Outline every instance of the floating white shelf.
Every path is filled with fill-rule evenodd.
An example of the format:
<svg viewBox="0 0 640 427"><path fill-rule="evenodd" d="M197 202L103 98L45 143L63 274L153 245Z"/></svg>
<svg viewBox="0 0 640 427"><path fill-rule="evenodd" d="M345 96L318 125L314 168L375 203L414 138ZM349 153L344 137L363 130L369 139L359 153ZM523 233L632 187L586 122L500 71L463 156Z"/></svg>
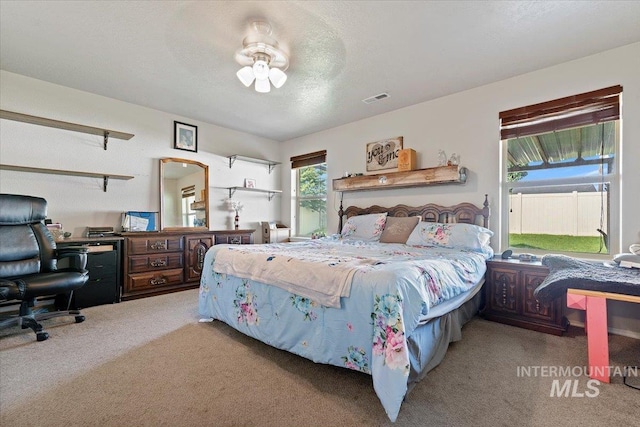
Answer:
<svg viewBox="0 0 640 427"><path fill-rule="evenodd" d="M103 191L106 192L109 179L128 180L135 178L132 176L128 176L105 173L87 172L53 169L42 168L23 166L3 164L0 164L0 169L23 172L60 175L75 176L98 178L103 178Z"/></svg>
<svg viewBox="0 0 640 427"><path fill-rule="evenodd" d="M100 135L104 137L104 150L107 150L108 137L119 139L128 140L134 136L133 134L94 127L56 120L35 116L4 110L0 110L0 118L10 120L22 122L55 128L95 135Z"/></svg>
<svg viewBox="0 0 640 427"><path fill-rule="evenodd" d="M104 139L103 146L106 151L109 137L126 140L130 139L135 135L127 133L83 125L40 117L36 116L4 110L0 110L0 119L5 119L54 128L95 135L101 135ZM129 176L106 173L85 172L24 166L3 164L0 164L0 169L24 172L47 174L101 178L103 179L103 191L106 192L109 179L128 180L133 179L133 176Z"/></svg>
<svg viewBox="0 0 640 427"><path fill-rule="evenodd" d="M254 188L240 187L226 187L226 188L229 192L229 198L232 198L235 192L238 191L242 191L262 193L266 193L268 194L269 202L275 195L283 193L282 192L281 190L270 190Z"/></svg>
<svg viewBox="0 0 640 427"><path fill-rule="evenodd" d="M261 159L249 157L238 155L232 155L228 156L229 160L229 167L231 168L236 160L240 160L249 162L268 165L269 173L276 167L274 166L281 164L281 162L272 161L272 160Z"/></svg>

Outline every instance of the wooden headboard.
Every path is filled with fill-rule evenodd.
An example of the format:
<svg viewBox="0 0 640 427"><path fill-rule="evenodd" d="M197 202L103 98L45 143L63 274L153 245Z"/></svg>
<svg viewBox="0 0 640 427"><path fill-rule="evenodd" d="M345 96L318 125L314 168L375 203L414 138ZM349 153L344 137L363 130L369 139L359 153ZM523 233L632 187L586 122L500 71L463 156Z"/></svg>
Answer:
<svg viewBox="0 0 640 427"><path fill-rule="evenodd" d="M348 218L352 216L376 213L382 213L387 212L389 216L399 217L420 216L423 221L429 222L452 223L467 223L481 225L487 229L489 226L489 220L490 212L487 193L485 196L484 202L482 208L468 202L461 203L448 207L430 203L421 206L413 207L401 204L391 207L384 207L376 205L365 208L351 206L343 210L342 199L338 213L339 217L339 227L338 234L342 231L344 215Z"/></svg>

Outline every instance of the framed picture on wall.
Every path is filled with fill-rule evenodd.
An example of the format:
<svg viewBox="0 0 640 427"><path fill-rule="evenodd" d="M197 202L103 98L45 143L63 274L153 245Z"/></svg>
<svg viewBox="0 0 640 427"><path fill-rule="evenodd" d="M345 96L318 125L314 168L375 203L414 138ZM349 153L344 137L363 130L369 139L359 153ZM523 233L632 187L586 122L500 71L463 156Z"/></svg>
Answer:
<svg viewBox="0 0 640 427"><path fill-rule="evenodd" d="M247 178L245 180L245 188L256 188L256 183L255 179L251 179Z"/></svg>
<svg viewBox="0 0 640 427"><path fill-rule="evenodd" d="M366 171L368 172L391 169L397 169L398 165L398 156L399 152L403 147L403 136L397 136L399 137L390 138L366 144Z"/></svg>
<svg viewBox="0 0 640 427"><path fill-rule="evenodd" d="M194 152L197 152L197 126L187 124L176 121L174 121L174 148L177 149Z"/></svg>

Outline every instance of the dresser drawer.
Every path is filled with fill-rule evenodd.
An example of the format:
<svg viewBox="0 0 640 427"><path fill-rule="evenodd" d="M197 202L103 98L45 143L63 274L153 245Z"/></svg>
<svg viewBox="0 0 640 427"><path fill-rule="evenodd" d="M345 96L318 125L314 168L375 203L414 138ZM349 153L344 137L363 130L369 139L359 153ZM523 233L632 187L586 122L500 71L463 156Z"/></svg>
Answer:
<svg viewBox="0 0 640 427"><path fill-rule="evenodd" d="M184 250L184 240L182 236L159 236L157 237L133 237L127 239L127 251L128 255L169 252L176 252Z"/></svg>
<svg viewBox="0 0 640 427"><path fill-rule="evenodd" d="M215 244L251 244L251 235L241 234L227 234L223 235L215 235Z"/></svg>
<svg viewBox="0 0 640 427"><path fill-rule="evenodd" d="M127 278L127 291L132 292L144 290L155 289L170 286L179 285L183 283L183 269L172 269L153 272L129 274Z"/></svg>
<svg viewBox="0 0 640 427"><path fill-rule="evenodd" d="M518 314L521 309L518 293L519 272L514 270L508 269L490 268L490 285L486 291L490 296L485 300L489 308L511 313Z"/></svg>
<svg viewBox="0 0 640 427"><path fill-rule="evenodd" d="M184 264L183 253L159 253L157 254L128 256L128 272L133 273L148 272L160 270L173 269L182 268Z"/></svg>

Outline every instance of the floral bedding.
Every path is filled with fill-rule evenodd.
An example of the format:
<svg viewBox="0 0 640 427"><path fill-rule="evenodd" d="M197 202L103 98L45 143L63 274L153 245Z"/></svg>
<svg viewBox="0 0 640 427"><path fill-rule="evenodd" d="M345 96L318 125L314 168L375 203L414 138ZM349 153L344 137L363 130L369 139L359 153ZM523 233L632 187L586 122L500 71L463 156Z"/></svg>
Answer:
<svg viewBox="0 0 640 427"><path fill-rule="evenodd" d="M350 296L341 298L340 308L326 307L311 299L272 285L215 271L215 255L227 245L215 245L206 254L199 295L199 315L223 321L241 332L275 347L289 351L317 362L340 366L372 375L374 388L390 420L395 421L406 392L409 373L409 358L407 340L431 308L472 288L483 278L486 267L485 262L487 255L473 251L444 248L326 238L305 242L285 243L291 251L299 248L302 253L311 249L335 255L341 253L347 258L356 253L374 262L368 262L357 268L352 279Z"/></svg>

